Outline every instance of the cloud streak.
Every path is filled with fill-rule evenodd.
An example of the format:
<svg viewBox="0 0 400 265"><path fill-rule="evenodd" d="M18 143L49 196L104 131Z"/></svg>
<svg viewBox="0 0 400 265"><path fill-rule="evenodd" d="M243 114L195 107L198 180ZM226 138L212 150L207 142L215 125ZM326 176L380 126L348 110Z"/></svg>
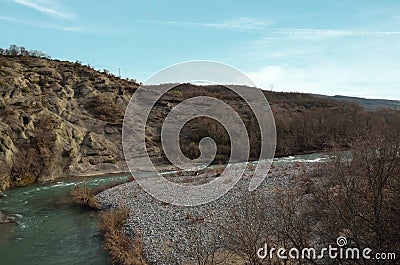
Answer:
<svg viewBox="0 0 400 265"><path fill-rule="evenodd" d="M40 23L28 21L19 20L11 17L1 16L0 15L0 20L1 20L22 25L37 27L42 28L52 29L64 31L69 32L81 32L88 31L80 27L73 27L51 24Z"/></svg>
<svg viewBox="0 0 400 265"><path fill-rule="evenodd" d="M202 22L167 21L149 20L142 20L139 22L161 24L175 26L182 26L218 29L230 31L245 31L265 35L272 37L285 37L287 36L309 38L340 37L389 37L391 36L400 37L400 31L358 31L346 30L302 28L286 28L270 27L274 23L267 21L255 18L241 17L243 18L232 19L214 23Z"/></svg>
<svg viewBox="0 0 400 265"><path fill-rule="evenodd" d="M209 28L232 31L238 30L239 31L260 31L264 29L268 26L272 24L271 22L254 18L244 17L239 18L227 20L220 22L213 23L203 22L194 22L172 21L145 20L141 20L140 22L147 23L160 24L176 26L185 26L192 27Z"/></svg>
<svg viewBox="0 0 400 265"><path fill-rule="evenodd" d="M44 3L40 3L39 1L29 0L14 0L16 3L29 7L35 10L45 14L55 16L61 18L68 19L66 18L71 18L71 15L68 14L60 11L53 8L48 7L44 6Z"/></svg>
<svg viewBox="0 0 400 265"><path fill-rule="evenodd" d="M400 37L400 31L357 31L341 30L323 29L319 29L285 28L270 28L266 29L264 33L269 35L276 36L294 36L314 38L315 37L355 37L353 36L360 37L384 37L393 36Z"/></svg>

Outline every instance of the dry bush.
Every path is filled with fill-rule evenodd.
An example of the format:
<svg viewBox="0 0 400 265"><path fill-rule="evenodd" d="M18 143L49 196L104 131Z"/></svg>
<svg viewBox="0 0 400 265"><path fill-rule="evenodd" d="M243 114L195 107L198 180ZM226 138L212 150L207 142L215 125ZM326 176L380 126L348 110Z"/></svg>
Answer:
<svg viewBox="0 0 400 265"><path fill-rule="evenodd" d="M52 175L51 169L55 158L56 140L56 135L55 130L58 126L60 122L51 117L47 116L38 120L35 124L35 136L21 143L19 147L19 152L16 153L11 171L12 182L19 186L25 186L35 182L44 177L48 177Z"/></svg>
<svg viewBox="0 0 400 265"><path fill-rule="evenodd" d="M112 230L118 230L118 231L122 230L127 221L127 219L129 216L129 210L125 208L120 208L122 209L113 210L106 212L101 212L99 215L99 230L105 233Z"/></svg>
<svg viewBox="0 0 400 265"><path fill-rule="evenodd" d="M254 265L262 264L262 260L257 257L257 250L266 242L270 243L271 237L270 229L269 227L268 206L262 195L257 197L256 193L253 193L249 196L244 196L238 204L232 206L232 207L228 213L229 214L227 220L221 226L224 242L226 249L243 259L247 264Z"/></svg>
<svg viewBox="0 0 400 265"><path fill-rule="evenodd" d="M99 205L97 200L98 199L94 197L95 193L89 188L88 188L87 184L82 184L84 185L79 185L74 187L71 191L71 194L73 198L73 200L77 202L83 206L86 206L95 209L99 209Z"/></svg>
<svg viewBox="0 0 400 265"><path fill-rule="evenodd" d="M194 264L201 265L209 265L228 264L227 259L231 257L231 253L225 251L222 247L221 240L217 231L216 227L211 227L211 223L194 223L187 227L186 236L184 239L185 248L184 251L186 255L192 259Z"/></svg>
<svg viewBox="0 0 400 265"><path fill-rule="evenodd" d="M125 183L131 181L131 180L129 177L127 181L118 181L106 184L102 184L97 187L91 188L88 187L86 183L76 186L71 190L71 194L75 202L77 202L83 206L87 206L94 209L99 209L99 204L97 199L95 196L98 194L103 191L111 188Z"/></svg>
<svg viewBox="0 0 400 265"><path fill-rule="evenodd" d="M98 225L99 229L104 235L104 246L111 258L112 264L133 265L144 265L146 263L143 257L143 246L141 238L138 233L134 239L130 238L124 231L124 226L126 223L129 216L129 210L125 208L120 208L122 209L113 210L106 212L101 212L99 215Z"/></svg>
<svg viewBox="0 0 400 265"><path fill-rule="evenodd" d="M311 207L311 205L308 194L304 194L307 192L307 188L303 187L303 184L308 182L301 179L292 186L286 186L282 188L278 188L273 200L273 204L270 208L270 212L271 218L269 223L273 245L288 249L295 248L301 251L303 249L312 246L316 246L319 242L314 239L315 233L314 227L317 219L316 214ZM306 257L299 264L318 264L310 257ZM297 264L293 261L274 260L273 264Z"/></svg>
<svg viewBox="0 0 400 265"><path fill-rule="evenodd" d="M352 147L351 160L347 157L340 157L315 173L318 177L319 182L314 191L315 201L315 210L321 213L322 226L320 236L328 242L332 242L338 235L346 235L350 246L361 248L369 247L377 252L400 252L400 197L399 193L400 187L400 139L399 131L386 128L378 128L369 132L363 137L354 142Z"/></svg>
<svg viewBox="0 0 400 265"><path fill-rule="evenodd" d="M279 259L275 253L271 258L268 254L264 260L260 259L257 255L257 251L260 247L264 247L264 242L270 247L290 249L295 248L300 250L316 245L320 242L315 238L316 232L315 225L319 216L312 207L313 200L309 190L313 188L312 180L305 174L298 176L297 180L282 187L278 187L272 190L267 195L263 192L254 192L249 196L243 196L238 203L232 206L228 213L228 217L221 226L225 249L229 250L235 257L239 257L243 260L242 264L258 265L263 264L319 264L310 257L300 260L291 260Z"/></svg>

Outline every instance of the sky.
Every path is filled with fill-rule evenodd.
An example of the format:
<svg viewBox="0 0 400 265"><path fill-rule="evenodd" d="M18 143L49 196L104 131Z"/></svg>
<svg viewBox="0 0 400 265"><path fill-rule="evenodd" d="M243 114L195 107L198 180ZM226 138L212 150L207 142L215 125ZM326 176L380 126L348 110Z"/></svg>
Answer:
<svg viewBox="0 0 400 265"><path fill-rule="evenodd" d="M256 1L206 1L132 1L32 0L0 0L0 47L7 48L11 43L42 51L57 59L82 62L98 69L107 69L115 74L121 68L121 75L142 82L165 67L182 62L194 60L209 60L227 64L238 69L250 77L256 85L264 89L333 95L342 95L372 98L400 99L400 1L370 1L366 0L334 1L309 0L305 1L266 0Z"/></svg>

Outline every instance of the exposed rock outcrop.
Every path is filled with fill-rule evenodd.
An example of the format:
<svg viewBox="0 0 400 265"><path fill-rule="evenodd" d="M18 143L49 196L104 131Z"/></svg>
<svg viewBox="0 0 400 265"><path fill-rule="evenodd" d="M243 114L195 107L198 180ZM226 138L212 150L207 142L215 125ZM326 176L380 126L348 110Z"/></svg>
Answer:
<svg viewBox="0 0 400 265"><path fill-rule="evenodd" d="M139 85L133 80L123 80L112 75L98 72L91 68L77 63L65 62L25 56L0 56L0 190L15 186L24 185L35 182L43 182L63 176L86 175L122 171L126 170L121 147L121 129L124 110L132 94Z"/></svg>

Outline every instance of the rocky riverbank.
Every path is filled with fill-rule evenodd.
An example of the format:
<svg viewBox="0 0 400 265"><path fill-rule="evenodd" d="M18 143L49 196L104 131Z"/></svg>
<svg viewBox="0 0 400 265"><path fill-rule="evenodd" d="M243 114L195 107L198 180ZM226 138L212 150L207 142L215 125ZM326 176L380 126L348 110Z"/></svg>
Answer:
<svg viewBox="0 0 400 265"><path fill-rule="evenodd" d="M97 195L101 209L106 210L113 208L125 207L129 209L130 215L126 229L127 233L133 237L138 233L142 236L145 258L149 264L184 264L194 260L193 245L196 238L203 241L217 244L222 239L218 232L218 226L223 225L228 213L236 205L240 204L249 193L248 188L249 181L251 177L252 169L247 169L243 177L232 190L219 199L208 204L194 207L180 207L161 202L151 196L142 190L136 182L127 183L104 191ZM264 199L273 201L275 192L278 188L286 186L295 181L297 177L312 170L317 163L289 163L273 165L263 184L255 191L259 194L263 194ZM195 176L185 175L169 177L176 182L183 183L190 183L190 185L210 180L215 177L215 170Z"/></svg>

